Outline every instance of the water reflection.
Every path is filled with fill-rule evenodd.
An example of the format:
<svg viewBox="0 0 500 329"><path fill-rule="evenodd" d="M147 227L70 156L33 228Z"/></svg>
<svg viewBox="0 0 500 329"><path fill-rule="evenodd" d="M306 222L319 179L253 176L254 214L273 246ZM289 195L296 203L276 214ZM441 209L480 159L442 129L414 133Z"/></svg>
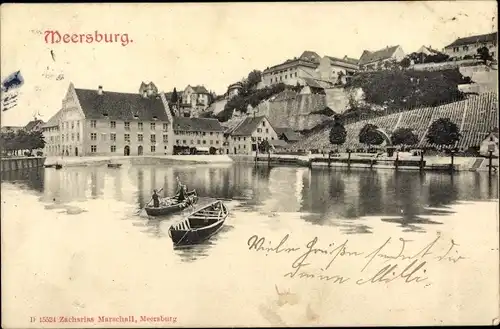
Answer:
<svg viewBox="0 0 500 329"><path fill-rule="evenodd" d="M41 201L58 204L95 199L102 199L134 205L136 210L141 210L151 198L152 190L162 188L164 196L173 195L177 187L175 178L179 177L190 189L196 189L200 198L211 200L215 198L241 200L234 213L253 212L270 219L274 213L299 213L302 219L310 224L337 226L345 234L367 234L372 233L369 217L377 217L382 221L396 225L403 231L424 232L427 225L442 225L442 221L429 219L430 215L447 215L451 213L449 206L460 201L498 199L498 177L489 178L487 173L462 172L454 174L404 171L346 170L259 166L242 164L234 164L227 166L131 166L115 169L104 167L76 167L59 170L43 169L2 173L2 181L15 183L23 188L40 192ZM136 213L124 213L122 217L134 220L134 225L150 237L167 238L168 224L163 224L161 219L139 218ZM167 217L169 223L178 217Z"/></svg>

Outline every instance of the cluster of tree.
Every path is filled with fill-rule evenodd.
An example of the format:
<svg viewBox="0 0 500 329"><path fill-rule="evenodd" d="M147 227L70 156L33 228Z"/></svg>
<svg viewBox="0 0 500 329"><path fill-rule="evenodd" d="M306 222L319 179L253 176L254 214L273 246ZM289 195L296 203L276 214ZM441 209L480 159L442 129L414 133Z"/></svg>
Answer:
<svg viewBox="0 0 500 329"><path fill-rule="evenodd" d="M457 68L454 69L435 71L391 70L368 72L360 72L348 81L347 88L362 88L365 95L365 100L369 103L387 106L387 108L406 108L418 106L434 106L460 100L464 98L463 94L458 88L459 84L470 83L470 79L465 78Z"/></svg>
<svg viewBox="0 0 500 329"><path fill-rule="evenodd" d="M458 126L448 118L440 118L431 123L426 136L428 143L440 146L441 148L453 146L461 137ZM366 124L360 131L358 137L359 142L368 146L375 145L381 145L385 140L379 131L377 126L372 124ZM390 138L393 145L404 146L416 146L419 142L418 136L409 128L398 128L391 134ZM343 124L341 116L336 115L334 122L330 130L329 136L329 140L332 145L341 145L345 143L347 135L346 129Z"/></svg>
<svg viewBox="0 0 500 329"><path fill-rule="evenodd" d="M18 152L22 150L28 150L31 155L32 150L43 149L45 145L45 142L43 134L41 131L37 131L27 132L23 130L20 130L16 133L12 132L0 133L0 143L2 146L3 151L12 154L18 155Z"/></svg>
<svg viewBox="0 0 500 329"><path fill-rule="evenodd" d="M450 60L450 56L446 54L442 53L437 53L430 55L424 54L426 53L420 53L414 52L408 55L399 63L401 67L406 68L408 68L412 63L413 61L413 64L434 63L439 63L446 62Z"/></svg>
<svg viewBox="0 0 500 329"><path fill-rule="evenodd" d="M224 122L230 119L233 113L234 108L235 109L243 113L246 113L249 105L255 107L261 102L266 99L285 90L287 86L284 84L275 84L277 85L268 86L261 89L256 89L248 90L237 95L231 98L226 104L223 111L220 112L216 117L220 122Z"/></svg>

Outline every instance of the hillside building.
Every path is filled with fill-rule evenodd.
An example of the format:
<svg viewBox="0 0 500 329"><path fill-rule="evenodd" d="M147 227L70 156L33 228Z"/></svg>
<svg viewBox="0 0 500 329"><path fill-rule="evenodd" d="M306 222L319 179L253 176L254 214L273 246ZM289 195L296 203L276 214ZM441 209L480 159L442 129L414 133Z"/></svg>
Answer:
<svg viewBox="0 0 500 329"><path fill-rule="evenodd" d="M485 45L488 48L490 53L494 59L498 59L497 45L498 43L497 39L498 37L497 32L492 33L460 38L456 39L454 42L444 47L444 52L451 57L449 58L458 59L462 59L466 56L474 57L478 55L477 50Z"/></svg>
<svg viewBox="0 0 500 329"><path fill-rule="evenodd" d="M272 126L266 116L257 116L253 117L247 117L240 120L232 127L226 130L225 135L226 136L225 149L227 154L244 154L249 155L258 150L258 145L265 140L269 141L278 140L278 135L276 131Z"/></svg>
<svg viewBox="0 0 500 329"><path fill-rule="evenodd" d="M366 50L363 52L359 60L359 66L360 70L375 70L384 69L388 65L394 63L398 63L406 56L401 46L397 45L398 46L393 46L384 48L373 52Z"/></svg>

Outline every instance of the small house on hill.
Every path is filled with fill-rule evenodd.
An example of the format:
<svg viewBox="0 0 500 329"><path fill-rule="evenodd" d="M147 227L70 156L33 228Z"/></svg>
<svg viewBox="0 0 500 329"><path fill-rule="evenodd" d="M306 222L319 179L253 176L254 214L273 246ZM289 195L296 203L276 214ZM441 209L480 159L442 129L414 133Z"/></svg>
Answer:
<svg viewBox="0 0 500 329"><path fill-rule="evenodd" d="M359 61L359 65L360 69L367 70L373 70L381 68L386 64L393 62L399 62L406 56L401 46L397 45L398 46L387 47L373 52L366 50L362 54Z"/></svg>

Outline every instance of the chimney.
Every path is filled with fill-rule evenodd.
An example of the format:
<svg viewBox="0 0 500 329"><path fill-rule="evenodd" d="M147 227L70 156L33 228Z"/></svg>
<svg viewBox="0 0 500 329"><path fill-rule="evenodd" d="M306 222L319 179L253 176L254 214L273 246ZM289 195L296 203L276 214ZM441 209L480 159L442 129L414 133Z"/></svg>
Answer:
<svg viewBox="0 0 500 329"><path fill-rule="evenodd" d="M98 88L98 94L101 95L103 94L103 89L102 85L99 85Z"/></svg>

